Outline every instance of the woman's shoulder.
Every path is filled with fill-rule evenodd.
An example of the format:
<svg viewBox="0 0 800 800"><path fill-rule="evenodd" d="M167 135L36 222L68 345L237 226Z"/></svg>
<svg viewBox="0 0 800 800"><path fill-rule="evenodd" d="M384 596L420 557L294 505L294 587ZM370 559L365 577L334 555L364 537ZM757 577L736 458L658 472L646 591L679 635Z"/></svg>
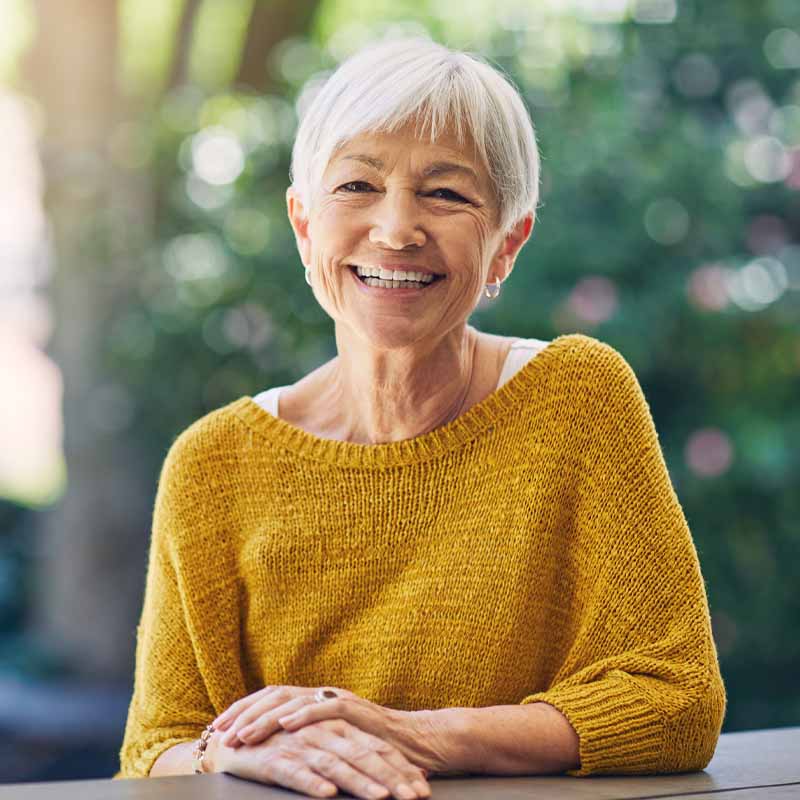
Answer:
<svg viewBox="0 0 800 800"><path fill-rule="evenodd" d="M242 400L241 398L211 410L190 423L175 436L168 448L161 471L183 476L190 482L201 473L207 479L217 473L218 467L214 466L225 462L241 443L241 438L249 436L247 427L238 417L235 412Z"/></svg>
<svg viewBox="0 0 800 800"><path fill-rule="evenodd" d="M561 374L569 377L567 390L570 397L583 399L578 405L581 414L590 417L588 425L594 437L609 444L608 452L619 454L622 450L639 451L653 448L658 439L648 401L634 369L624 355L611 344L584 334L573 334L569 336L570 346Z"/></svg>
<svg viewBox="0 0 800 800"><path fill-rule="evenodd" d="M573 365L579 364L586 368L588 373L593 374L599 371L608 370L612 372L631 371L631 367L623 355L611 344L587 334L581 333L570 333L561 335L550 341L545 341L534 339L519 339L523 346L545 349L552 345L559 345L559 349L566 361Z"/></svg>
<svg viewBox="0 0 800 800"><path fill-rule="evenodd" d="M570 337L574 343L571 349L571 357L582 365L586 371L587 377L594 381L607 381L611 384L638 382L631 365L622 353L612 345L606 342L584 334L572 334Z"/></svg>
<svg viewBox="0 0 800 800"><path fill-rule="evenodd" d="M537 354L551 348L558 351L561 363L572 365L581 364L586 370L586 374L591 374L604 368L615 370L631 370L630 366L622 354L611 345L592 336L582 333L567 333L549 340L529 337L499 336L491 335L496 342L502 342L508 355L513 357L531 354Z"/></svg>
<svg viewBox="0 0 800 800"><path fill-rule="evenodd" d="M553 391L560 391L573 400L577 400L581 397L598 398L622 397L623 402L641 398L641 388L632 367L622 353L611 344L584 333L570 333L561 335L549 341L536 339L518 338L509 349L505 373L513 372L514 364L520 367L534 358L551 378Z"/></svg>

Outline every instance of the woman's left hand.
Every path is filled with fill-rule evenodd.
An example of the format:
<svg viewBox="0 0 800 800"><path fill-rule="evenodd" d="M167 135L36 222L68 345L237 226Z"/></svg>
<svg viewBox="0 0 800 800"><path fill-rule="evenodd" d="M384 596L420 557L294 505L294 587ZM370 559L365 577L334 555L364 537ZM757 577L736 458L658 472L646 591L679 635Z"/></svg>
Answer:
<svg viewBox="0 0 800 800"><path fill-rule="evenodd" d="M430 711L406 712L377 705L347 690L331 687L338 696L321 702L315 700L316 688L289 686L267 686L233 704L213 722L214 728L224 732L220 743L232 747L260 744L278 730L294 731L311 723L327 719L344 719L364 731L391 743L427 775L431 772L442 772L446 770L448 745L446 732L433 722Z"/></svg>

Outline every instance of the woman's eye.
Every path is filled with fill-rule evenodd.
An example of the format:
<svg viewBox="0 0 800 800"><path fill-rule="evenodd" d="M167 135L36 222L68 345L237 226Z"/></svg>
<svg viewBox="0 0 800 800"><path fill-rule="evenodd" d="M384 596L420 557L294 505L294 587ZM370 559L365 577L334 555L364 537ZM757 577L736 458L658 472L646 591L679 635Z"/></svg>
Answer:
<svg viewBox="0 0 800 800"><path fill-rule="evenodd" d="M467 202L467 200L463 197L454 191L447 189L437 189L430 193L435 196L437 193L441 193L446 196L441 199L453 200L457 202Z"/></svg>
<svg viewBox="0 0 800 800"><path fill-rule="evenodd" d="M438 199L450 200L456 202L465 203L470 202L453 190L443 188L434 190L428 194ZM350 181L340 186L339 189L347 193L361 193L365 191L372 191L373 187L368 183L364 181Z"/></svg>
<svg viewBox="0 0 800 800"><path fill-rule="evenodd" d="M369 187L369 184L363 181L352 181L342 185L340 188L348 192L358 192L361 190L358 188L353 189L348 187Z"/></svg>

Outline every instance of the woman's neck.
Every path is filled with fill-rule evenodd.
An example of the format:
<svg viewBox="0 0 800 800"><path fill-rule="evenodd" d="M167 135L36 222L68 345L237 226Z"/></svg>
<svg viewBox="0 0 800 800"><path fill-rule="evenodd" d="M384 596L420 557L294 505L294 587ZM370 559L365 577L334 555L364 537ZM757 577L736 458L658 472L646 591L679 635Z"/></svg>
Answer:
<svg viewBox="0 0 800 800"><path fill-rule="evenodd" d="M387 358L385 352L371 355L357 352L358 348L341 348L339 355L281 394L281 417L322 438L365 444L385 443L417 437L448 423L488 395L496 386L511 339L484 334L469 326L465 326L460 337L432 350L421 359Z"/></svg>

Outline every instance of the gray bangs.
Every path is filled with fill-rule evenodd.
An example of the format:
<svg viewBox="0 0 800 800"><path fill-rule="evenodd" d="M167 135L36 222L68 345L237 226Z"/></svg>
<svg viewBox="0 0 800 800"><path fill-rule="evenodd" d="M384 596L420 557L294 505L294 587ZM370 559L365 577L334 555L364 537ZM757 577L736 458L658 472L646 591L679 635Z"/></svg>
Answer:
<svg viewBox="0 0 800 800"><path fill-rule="evenodd" d="M476 55L451 50L426 38L388 40L366 46L342 63L312 99L302 117L294 145L290 178L307 209L313 203L325 169L336 150L361 133L392 132L414 121L416 137L433 142L450 125L461 148L470 137L474 146L473 155L485 164L491 180L499 212L499 226L505 232L538 205L539 157L533 125L520 95L507 77Z"/></svg>

